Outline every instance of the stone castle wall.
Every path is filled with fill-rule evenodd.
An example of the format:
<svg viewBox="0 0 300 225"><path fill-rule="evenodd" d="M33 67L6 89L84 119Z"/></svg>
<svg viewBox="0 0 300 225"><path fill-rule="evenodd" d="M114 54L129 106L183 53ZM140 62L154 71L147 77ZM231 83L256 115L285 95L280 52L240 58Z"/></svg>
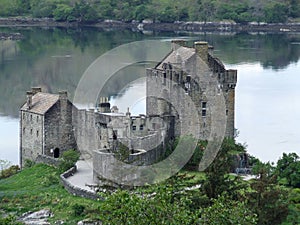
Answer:
<svg viewBox="0 0 300 225"><path fill-rule="evenodd" d="M21 111L20 114L20 149L20 160L21 168L24 164L26 159L33 161L36 159L39 154L43 154L43 121L44 117L41 115L29 112L23 111Z"/></svg>

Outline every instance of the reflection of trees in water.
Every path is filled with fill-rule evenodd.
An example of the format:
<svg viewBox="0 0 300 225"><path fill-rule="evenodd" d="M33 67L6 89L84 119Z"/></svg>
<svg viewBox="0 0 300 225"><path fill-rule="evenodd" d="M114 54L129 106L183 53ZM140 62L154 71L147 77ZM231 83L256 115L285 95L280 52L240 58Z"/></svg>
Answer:
<svg viewBox="0 0 300 225"><path fill-rule="evenodd" d="M147 62L149 63L140 63L131 65L126 67L119 71L115 74L107 81L99 95L100 96L109 97L118 95L120 97L124 96L123 95L125 90L124 89L127 85L134 81L138 79L146 76L146 68L150 68L156 65L154 64L156 63L151 63Z"/></svg>
<svg viewBox="0 0 300 225"><path fill-rule="evenodd" d="M232 35L222 35L204 36L210 44L214 45L215 49L221 50L221 53L217 52L216 53L225 63L236 64L243 62L259 62L265 68L270 68L275 70L279 69L283 69L287 67L292 63L298 62L300 55L300 34L261 34L253 35L245 33L240 34Z"/></svg>

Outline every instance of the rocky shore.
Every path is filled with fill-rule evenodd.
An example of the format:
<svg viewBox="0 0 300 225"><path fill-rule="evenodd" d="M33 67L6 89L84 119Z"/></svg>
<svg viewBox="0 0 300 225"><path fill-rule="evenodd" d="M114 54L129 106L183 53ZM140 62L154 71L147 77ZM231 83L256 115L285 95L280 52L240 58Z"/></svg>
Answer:
<svg viewBox="0 0 300 225"><path fill-rule="evenodd" d="M173 23L155 23L151 21L147 20L140 22L135 21L129 22L125 22L112 20L108 20L100 21L93 23L67 22L58 22L51 18L32 18L14 17L12 18L0 18L0 27L27 27L31 26L44 27L95 27L107 29L129 29L145 31L179 31L202 32L300 32L300 23L281 23L277 24L259 23L254 22L245 24L240 24L233 22L185 22L177 21ZM18 38L18 34L17 36L14 38Z"/></svg>
<svg viewBox="0 0 300 225"><path fill-rule="evenodd" d="M23 35L19 33L4 33L0 32L0 40L18 40L23 39Z"/></svg>

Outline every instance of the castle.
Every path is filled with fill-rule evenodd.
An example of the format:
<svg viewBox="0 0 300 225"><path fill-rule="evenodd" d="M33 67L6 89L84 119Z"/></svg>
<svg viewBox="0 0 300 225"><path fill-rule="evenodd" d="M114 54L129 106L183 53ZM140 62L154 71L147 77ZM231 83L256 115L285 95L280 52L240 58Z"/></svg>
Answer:
<svg viewBox="0 0 300 225"><path fill-rule="evenodd" d="M23 167L26 159L35 161L40 154L58 159L64 151L71 149L77 149L85 156L86 160L93 162L94 180L99 183L104 182L99 174L105 174L112 173L108 165L116 163L114 156L118 153L120 146L126 146L127 155L125 162L137 165L150 165L163 157L168 144L181 135L193 125L197 126L197 137L203 140L208 140L211 130L213 117L212 112L216 103L211 100L214 96L221 95L224 100L224 108L220 113L226 117L225 126L225 136L234 137L234 114L235 88L237 80L237 70L226 70L221 61L212 55L212 47L206 42L195 42L193 47L187 47L184 40L173 40L172 45L172 50L164 59L153 68L147 70L146 84L147 88L146 115L132 116L129 111L121 114L116 106L111 107L108 98L100 97L97 106L93 109L77 109L68 99L66 91L62 91L57 94L43 93L40 87L27 92L27 100L20 110L20 163ZM194 106L192 107L190 102L184 99L190 99ZM193 122L196 117L197 121Z"/></svg>

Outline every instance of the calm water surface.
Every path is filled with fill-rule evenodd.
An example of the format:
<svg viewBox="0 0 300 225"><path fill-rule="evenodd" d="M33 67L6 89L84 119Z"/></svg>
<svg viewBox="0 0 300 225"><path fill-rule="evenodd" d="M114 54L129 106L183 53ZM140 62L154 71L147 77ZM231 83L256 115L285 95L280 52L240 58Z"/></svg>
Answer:
<svg viewBox="0 0 300 225"><path fill-rule="evenodd" d="M228 68L238 68L238 83L236 89L236 127L239 131L238 141L247 144L249 153L254 155L264 161L272 161L276 162L283 152L295 152L300 154L300 100L300 66L299 62L300 52L300 34L251 34L200 34L178 33L151 33L145 34L129 31L104 31L93 29L68 30L64 29L45 29L29 28L16 30L0 28L0 31L21 32L26 38L22 41L0 41L0 159L6 159L17 165L19 158L18 152L19 146L19 128L18 109L25 100L25 92L32 86L41 86L45 91L54 92L64 89L68 90L71 99L82 75L89 65L99 56L111 49L122 44L145 39L157 39L167 41L177 37L185 38L191 43L195 40L205 40L215 47L214 54L220 58ZM109 81L101 94L109 97L112 104L117 104L122 112L129 106L134 114L145 113L145 82L141 79L135 80L143 76L143 72L147 65L137 65L126 68Z"/></svg>

